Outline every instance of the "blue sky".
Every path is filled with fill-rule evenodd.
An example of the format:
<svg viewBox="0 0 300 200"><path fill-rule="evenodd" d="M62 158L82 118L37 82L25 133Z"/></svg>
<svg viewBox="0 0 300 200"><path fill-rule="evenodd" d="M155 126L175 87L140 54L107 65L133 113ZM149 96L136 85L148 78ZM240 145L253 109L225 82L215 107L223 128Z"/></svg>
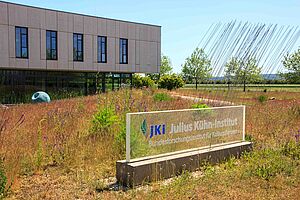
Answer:
<svg viewBox="0 0 300 200"><path fill-rule="evenodd" d="M213 0L152 0L148 1L138 0L51 0L16 0L11 2L53 9L111 18L162 25L162 52L171 58L175 73L179 72L186 57L196 48L202 37L212 23L221 22L225 23L233 20L254 22L271 23L283 25L300 25L300 0ZM297 42L296 47L300 46Z"/></svg>

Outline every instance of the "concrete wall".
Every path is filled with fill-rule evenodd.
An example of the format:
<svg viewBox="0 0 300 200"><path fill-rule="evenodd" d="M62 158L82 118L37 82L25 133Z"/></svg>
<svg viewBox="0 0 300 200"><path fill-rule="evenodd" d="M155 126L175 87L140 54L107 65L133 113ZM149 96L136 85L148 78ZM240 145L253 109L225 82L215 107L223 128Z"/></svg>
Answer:
<svg viewBox="0 0 300 200"><path fill-rule="evenodd" d="M76 14L50 10L8 3L0 1L0 68L25 69L52 70L84 71L129 72L159 72L161 48L161 27L157 26L116 20ZM15 57L15 26L28 27L29 59L19 59ZM58 60L46 60L46 30L52 30L57 31L58 39ZM73 62L73 33L82 33L84 36L84 62ZM107 36L107 63L97 63L97 36ZM119 38L128 38L128 64L119 64Z"/></svg>

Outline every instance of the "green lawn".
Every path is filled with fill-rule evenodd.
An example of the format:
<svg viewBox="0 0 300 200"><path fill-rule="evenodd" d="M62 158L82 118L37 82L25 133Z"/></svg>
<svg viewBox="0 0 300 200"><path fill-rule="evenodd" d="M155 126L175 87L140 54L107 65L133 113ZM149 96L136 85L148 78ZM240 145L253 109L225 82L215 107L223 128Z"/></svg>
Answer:
<svg viewBox="0 0 300 200"><path fill-rule="evenodd" d="M300 84L249 84L248 86L247 84L246 90L255 91L264 91L266 88L267 90L268 91L281 91L296 92L300 92ZM215 90L226 90L228 89L228 85L226 84L198 84L198 88L200 89ZM230 85L231 88L235 90L243 90L243 85ZM184 89L192 89L196 87L196 85L194 84L185 84Z"/></svg>

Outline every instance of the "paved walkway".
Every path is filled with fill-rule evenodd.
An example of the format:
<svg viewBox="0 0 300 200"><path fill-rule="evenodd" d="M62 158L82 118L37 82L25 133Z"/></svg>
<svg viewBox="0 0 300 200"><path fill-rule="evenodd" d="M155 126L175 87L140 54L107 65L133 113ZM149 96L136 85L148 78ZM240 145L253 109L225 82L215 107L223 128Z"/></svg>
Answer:
<svg viewBox="0 0 300 200"><path fill-rule="evenodd" d="M186 96L175 93L170 94L174 97L179 97L185 99L191 100L195 102L203 102L203 103L216 105L223 106L229 106L236 105L233 102L218 100L202 98L189 96Z"/></svg>

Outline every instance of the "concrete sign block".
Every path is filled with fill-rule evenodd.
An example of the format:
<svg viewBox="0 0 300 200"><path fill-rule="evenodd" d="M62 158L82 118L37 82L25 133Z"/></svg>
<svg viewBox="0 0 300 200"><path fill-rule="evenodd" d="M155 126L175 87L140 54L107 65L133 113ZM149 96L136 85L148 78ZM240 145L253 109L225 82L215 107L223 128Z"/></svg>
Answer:
<svg viewBox="0 0 300 200"><path fill-rule="evenodd" d="M212 160L222 160L229 156L228 152L232 152L232 155L238 155L243 151L251 146L251 143L245 143L245 106L228 106L222 107L161 111L133 113L128 113L126 117L126 160L117 162L117 179L124 183L124 178L130 179L130 173L134 173L137 179L131 176L132 180L126 183L130 185L135 184L140 184L142 178L147 178L151 181L155 179L149 177L156 173L157 169L151 168L159 162L168 161L174 164L176 173L181 170L181 164L189 165L190 159L200 158L196 162L198 166L202 158L206 158L207 155L212 156ZM163 172L162 177L167 178L171 176ZM139 174L141 169L143 171L143 175ZM218 153L212 153L217 150ZM190 169L197 169L193 167ZM170 166L165 167L170 168Z"/></svg>

